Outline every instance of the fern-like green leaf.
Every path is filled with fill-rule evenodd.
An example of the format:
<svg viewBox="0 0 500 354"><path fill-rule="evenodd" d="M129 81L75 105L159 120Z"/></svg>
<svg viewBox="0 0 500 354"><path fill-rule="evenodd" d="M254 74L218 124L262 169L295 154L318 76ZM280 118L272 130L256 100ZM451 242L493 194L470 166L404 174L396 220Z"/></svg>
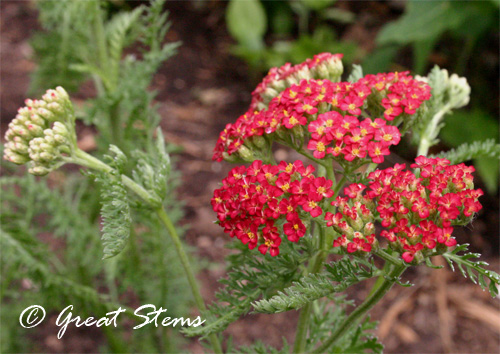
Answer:
<svg viewBox="0 0 500 354"><path fill-rule="evenodd" d="M283 336L283 344L281 349L277 349L273 347L265 345L262 341L258 341L250 346L244 346L240 347L237 351L232 351L233 353L252 354L289 354L291 350L290 346L287 340Z"/></svg>
<svg viewBox="0 0 500 354"><path fill-rule="evenodd" d="M122 12L114 16L107 25L106 30L106 36L108 43L109 65L110 72L108 77L114 86L118 79L119 68L124 47L129 44L129 34L137 23L140 16L144 9L142 5L130 12Z"/></svg>
<svg viewBox="0 0 500 354"><path fill-rule="evenodd" d="M103 234L101 239L103 244L103 260L117 255L124 249L130 234L131 222L130 209L127 191L118 174L112 174L102 173L95 179L101 186L101 202L102 232Z"/></svg>
<svg viewBox="0 0 500 354"><path fill-rule="evenodd" d="M350 259L346 257L337 262L334 262L326 266L326 272L318 274L309 274L305 276L288 288L269 299L263 299L252 304L255 312L268 313L276 313L288 311L294 309L298 309L311 302L334 293L342 292L350 286L374 276L376 268L371 264L354 259Z"/></svg>
<svg viewBox="0 0 500 354"><path fill-rule="evenodd" d="M207 325L198 327L187 327L182 330L184 334L190 337L196 336L198 337L205 338L209 335L213 333L219 333L226 329L229 325L237 320L241 316L249 312L251 306L251 302L258 297L260 293L256 291L253 296L249 296L242 300L239 305L234 307L227 311L222 316L215 318L209 314L207 317ZM220 307L219 310L223 310Z"/></svg>
<svg viewBox="0 0 500 354"><path fill-rule="evenodd" d="M217 333L222 331L239 317L251 311L251 304L261 296L277 292L285 288L300 275L299 269L300 265L311 259L313 254L312 237L303 237L298 244L285 243L282 254L278 257L264 256L260 257L239 242L232 243L231 247L240 251L227 257L229 270L228 277L219 281L225 286L215 295L220 303L214 303L204 315L207 320L205 327L183 329L183 333L189 336L201 336L205 337L212 333Z"/></svg>
<svg viewBox="0 0 500 354"><path fill-rule="evenodd" d="M5 258L15 258L15 261L27 268L29 272L36 278L41 280L41 283L44 288L55 288L60 295L73 299L79 299L83 304L87 304L94 309L99 309L104 313L115 310L122 305L111 302L106 295L101 295L91 288L74 282L68 278L53 273L46 264L39 261L12 235L0 228L0 243L3 253L9 255Z"/></svg>
<svg viewBox="0 0 500 354"><path fill-rule="evenodd" d="M137 168L132 173L135 181L143 186L149 192L156 197L159 204L166 196L168 188L168 184L171 171L171 162L169 154L166 152L165 143L161 128L156 128L157 135L156 144L146 153L137 150L133 152L134 158L137 160L136 164Z"/></svg>
<svg viewBox="0 0 500 354"><path fill-rule="evenodd" d="M494 139L489 139L484 141L476 141L470 144L469 143L465 143L456 148L446 152L442 152L433 156L436 157L445 158L449 160L451 164L457 164L466 161L474 159L479 157L486 156L493 157L500 160L500 144L497 144Z"/></svg>
<svg viewBox="0 0 500 354"><path fill-rule="evenodd" d="M458 252L467 252L469 244L464 244L457 247L453 251L442 254L447 261L451 269L455 271L455 264L464 277L468 278L473 282L480 285L483 290L487 289L487 286L492 297L498 296L499 292L500 276L498 273L482 268L489 265L483 261L472 261L472 259L476 259L480 257L480 254L476 253L471 253L469 252L458 256ZM487 279L489 280L489 284L487 284Z"/></svg>

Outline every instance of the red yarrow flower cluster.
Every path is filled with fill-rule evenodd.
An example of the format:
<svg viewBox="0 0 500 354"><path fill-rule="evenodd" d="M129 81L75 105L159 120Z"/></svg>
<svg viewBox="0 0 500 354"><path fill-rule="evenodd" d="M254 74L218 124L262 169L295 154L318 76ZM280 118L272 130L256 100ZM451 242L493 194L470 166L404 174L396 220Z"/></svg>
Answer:
<svg viewBox="0 0 500 354"><path fill-rule="evenodd" d="M384 156L389 155L389 146L399 144L401 135L398 128L390 125L386 125L386 121L382 119L375 119L373 122L369 117L360 122L356 117L347 115L343 116L336 111L332 111L319 115L317 120L309 124L308 129L311 134L311 139L308 144L307 148L313 151L313 157L321 159L328 155L335 157L340 157L348 161L352 161L355 159L362 159L368 156L376 163L380 163L384 161Z"/></svg>
<svg viewBox="0 0 500 354"><path fill-rule="evenodd" d="M406 73L389 73L376 75L367 75L356 83L344 82L335 83L328 80L304 80L285 89L269 103L268 108L260 111L250 111L242 116L233 124L228 124L221 134L214 151L213 159L221 161L225 153L230 155L234 153L252 137L272 134L278 131L304 129L302 133L309 134L308 148L314 151L314 157L321 158L330 153L335 157L344 158L348 161L369 156L373 162L380 163L388 153L389 146L397 144L400 139L399 129L386 123L403 114L411 114L426 100L430 98L430 87L425 83L415 80ZM383 119L377 118L372 120L361 118L362 109L368 105L368 99L371 94L380 99L380 105L385 108L390 102L392 109L390 113L387 108ZM333 128L323 126L332 121L332 117L341 125L325 133L326 128ZM333 143L329 152L325 146Z"/></svg>
<svg viewBox="0 0 500 354"><path fill-rule="evenodd" d="M382 73L375 75L367 75L359 81L379 92L382 92L385 97L381 99L381 104L384 108L384 118L390 121L403 114L413 115L423 102L431 98L431 87L420 81L413 79L408 70L404 72Z"/></svg>
<svg viewBox="0 0 500 354"><path fill-rule="evenodd" d="M343 54L320 53L302 63L295 65L287 63L280 67L271 68L267 74L252 93L252 100L250 106L250 111L254 111L258 109L258 104L265 101L267 96L273 97L278 95L281 91L292 84L297 83L303 79L315 78L319 74L325 74L324 71L338 71L338 77L342 72L342 66L341 61Z"/></svg>
<svg viewBox="0 0 500 354"><path fill-rule="evenodd" d="M222 188L215 190L212 200L213 209L217 214L219 222L225 232L239 239L251 249L259 245L258 249L264 255L268 250L272 256L278 255L281 242L281 231L286 235L289 241L296 242L306 234L306 226L303 220L307 214L314 218L322 215L321 201L325 198L329 198L333 196L332 182L322 177L317 178L313 175L314 167L310 166L305 167L300 160L290 164L282 162L278 165L266 165L257 159L248 167L242 166L232 169L222 183Z"/></svg>
<svg viewBox="0 0 500 354"><path fill-rule="evenodd" d="M392 168L372 172L368 177L370 181L368 187L362 184L352 184L344 190L346 197L338 197L332 204L338 207L337 214L326 213L327 226L333 226L342 236L335 240L334 246L345 246L348 252L364 251L369 253L374 242L373 221L379 217L384 228L379 235L388 240L391 248L401 253L404 260L409 263L418 255L419 261L432 252L442 252L456 244L456 240L452 237L453 229L452 225L463 224L469 221L482 207L478 200L483 193L480 189L474 190L472 173L475 169L462 164L449 166L449 160L419 156L411 167L420 170L420 177L409 171L405 171L405 165L397 164Z"/></svg>

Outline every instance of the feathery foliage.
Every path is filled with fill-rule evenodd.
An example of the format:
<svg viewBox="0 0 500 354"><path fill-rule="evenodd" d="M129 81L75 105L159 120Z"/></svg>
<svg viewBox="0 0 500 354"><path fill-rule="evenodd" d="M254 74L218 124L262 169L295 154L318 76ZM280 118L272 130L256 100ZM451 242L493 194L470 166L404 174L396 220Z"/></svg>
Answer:
<svg viewBox="0 0 500 354"><path fill-rule="evenodd" d="M182 267L165 229L148 207L129 197L129 193L123 186L121 174L132 175L164 206L175 226L183 214L174 192L179 184L179 173L172 167L168 151L172 150L158 130L156 144L153 137L160 120L157 107L153 102L156 93L149 89L152 79L161 64L174 53L178 43L163 43L169 26L163 0L155 0L129 11L117 11L106 1L97 0L85 1L37 1L40 22L46 31L33 37L32 42L38 67L32 78L31 90L40 92L50 86L61 85L76 91L84 80L92 79L98 95L77 109L77 117L96 127L97 155L103 156L114 170L112 174L88 174L98 181L60 170L51 174L50 179L36 179L30 175L19 177L10 176L10 166L6 167L0 181L2 196L1 228L16 242L10 242L2 235L2 247L9 250L9 257L2 257L2 302L12 305L1 314L2 324L17 323L19 314L30 303L40 303L49 311L60 310L72 303L79 314L103 316L106 309L116 310L120 305L118 299L133 299L143 304L152 303L168 308L169 316L180 317L188 314L191 297ZM176 352L179 338L176 332L166 333L150 325L133 332L132 339L119 328L103 332L106 338L104 350L115 352ZM30 341L19 340L27 334L5 325L10 329L2 332L2 352L29 352ZM102 203L103 239L99 237L99 215ZM102 255L103 242L105 259L122 252L119 257L97 261ZM14 245L22 246L26 252L22 253ZM184 229L176 226L181 236ZM24 291L18 291L22 283Z"/></svg>
<svg viewBox="0 0 500 354"><path fill-rule="evenodd" d="M338 261L325 265L326 271L322 273L310 274L303 277L292 285L271 298L258 301L252 304L255 312L270 313L278 313L300 308L313 301L322 298L331 294L341 292L345 290L350 286L370 278L377 274L376 267L372 264L355 258L351 259L346 257Z"/></svg>
<svg viewBox="0 0 500 354"><path fill-rule="evenodd" d="M138 150L133 151L133 156L136 162L135 163L136 168L132 171L132 175L135 181L142 186L149 192L155 196L158 201L162 201L167 195L168 184L171 171L171 160L169 155L166 150L163 134L160 128L156 130L157 134L156 143L145 152Z"/></svg>
<svg viewBox="0 0 500 354"><path fill-rule="evenodd" d="M129 237L130 233L131 223L130 208L128 200L128 193L125 187L122 183L119 175L113 176L102 172L96 180L101 185L101 199L102 207L101 211L102 221L102 236L104 259L115 256L123 250Z"/></svg>
<svg viewBox="0 0 500 354"><path fill-rule="evenodd" d="M102 172L94 175L96 182L100 185L101 195L102 240L103 246L103 260L118 255L125 247L129 238L132 221L130 213L130 207L128 199L128 192L121 180L121 174L127 163L127 158L118 147L111 145L110 148L111 155L105 156L108 161L108 164L114 168L113 173L108 173Z"/></svg>
<svg viewBox="0 0 500 354"><path fill-rule="evenodd" d="M310 337L308 338L307 351L312 352L317 345L325 340L333 330L334 330L344 321L347 316L346 309L355 304L351 301L345 300L345 296L334 294L331 299L334 300L330 302L324 301L318 301L313 303L313 310L309 329ZM383 345L379 343L376 337L373 333L379 323L371 320L369 316L352 329L327 352L332 353L382 353Z"/></svg>
<svg viewBox="0 0 500 354"><path fill-rule="evenodd" d="M472 261L472 259L479 258L481 254L469 252L458 256L458 252L467 252L469 244L462 244L454 249L453 251L443 254L443 256L447 261L450 267L454 272L455 268L454 265L455 263L463 276L470 279L475 284L479 284L483 290L488 288L492 297L498 296L499 292L498 286L500 285L500 275L497 273L483 268L484 266L488 266L488 263L481 261ZM487 284L487 279L489 279L489 284Z"/></svg>
<svg viewBox="0 0 500 354"><path fill-rule="evenodd" d="M456 164L471 160L479 157L486 156L493 157L500 160L500 144L497 144L494 139L489 139L484 141L476 141L470 144L469 143L465 143L456 148L446 152L442 152L434 156L435 157L445 158L449 160L451 164Z"/></svg>
<svg viewBox="0 0 500 354"><path fill-rule="evenodd" d="M40 282L45 291L58 294L58 303L64 303L65 299L77 300L86 307L94 310L101 309L97 312L103 314L109 311L115 310L121 305L111 302L107 296L98 293L92 288L76 283L61 275L53 274L47 265L38 260L12 235L0 228L0 239L2 247L7 259L2 260L8 263L14 262L25 267L28 273L36 280Z"/></svg>
<svg viewBox="0 0 500 354"><path fill-rule="evenodd" d="M203 314L207 321L203 327L192 328L186 328L182 331L189 336L200 336L205 337L212 333L220 332L242 315L248 313L251 309L251 303L261 296L268 297L288 286L292 281L296 281L301 276L299 270L304 263L312 258L313 254L312 237L303 237L298 244L286 243L282 245L284 249L283 254L278 257L264 256L260 257L239 242L232 243L229 247L240 251L227 257L229 274L219 282L225 286L215 295L219 303L212 304L206 314Z"/></svg>

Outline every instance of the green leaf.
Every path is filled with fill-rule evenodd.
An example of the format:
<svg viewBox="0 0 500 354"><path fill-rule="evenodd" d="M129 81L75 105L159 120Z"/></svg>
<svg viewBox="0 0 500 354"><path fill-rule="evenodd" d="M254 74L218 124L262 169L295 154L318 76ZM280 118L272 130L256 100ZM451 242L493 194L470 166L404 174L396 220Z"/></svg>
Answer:
<svg viewBox="0 0 500 354"><path fill-rule="evenodd" d="M341 292L350 286L367 279L373 277L376 269L372 264L362 262L356 259L350 259L346 257L337 262L334 262L327 266L326 272L319 274L310 274L302 278L291 286L269 299L263 299L252 304L256 312L267 313L277 313L300 308L311 302L331 294ZM334 281L339 284L333 284Z"/></svg>
<svg viewBox="0 0 500 354"><path fill-rule="evenodd" d="M328 7L332 5L337 1L335 0L301 0L301 3L308 8L312 10L318 11L323 10Z"/></svg>
<svg viewBox="0 0 500 354"><path fill-rule="evenodd" d="M102 173L97 176L96 180L101 186L101 204L102 230L103 260L117 255L125 248L127 241L130 235L131 223L130 209L127 191L122 182L119 174L114 174Z"/></svg>
<svg viewBox="0 0 500 354"><path fill-rule="evenodd" d="M480 157L474 160L474 165L482 179L485 184L488 191L493 194L497 192L499 181L499 160L494 158L488 157Z"/></svg>
<svg viewBox="0 0 500 354"><path fill-rule="evenodd" d="M389 71L391 64L397 53L400 47L396 45L389 45L387 46L380 46L368 55L364 61L362 62L362 66L365 74L375 74L380 72Z"/></svg>
<svg viewBox="0 0 500 354"><path fill-rule="evenodd" d="M40 261L13 235L0 228L0 243L2 250L8 254L8 257L13 259L27 269L34 279L40 279L42 285L45 291L51 290L55 290L58 295L63 298L66 297L73 300L77 299L84 304L92 304L95 310L101 311L105 313L116 309L122 305L111 302L107 296L97 293L93 288L79 284L71 280L66 276L54 274L46 263Z"/></svg>
<svg viewBox="0 0 500 354"><path fill-rule="evenodd" d="M478 283L484 291L487 287L492 297L498 296L499 292L498 287L500 284L500 276L498 273L488 270L482 267L489 265L485 262L481 261L472 261L470 259L479 258L481 254L473 253L466 253L458 256L458 252L467 252L469 244L464 244L457 247L452 251L443 254L443 257L446 259L452 270L454 270L453 263L455 263L464 277L468 278L476 284ZM489 284L488 286L485 279L489 279Z"/></svg>
<svg viewBox="0 0 500 354"><path fill-rule="evenodd" d="M438 36L446 30L456 28L462 24L466 18L467 12L457 10L447 1L419 1L415 0L407 3L407 7L403 16L399 19L386 25L379 33L376 40L379 45L383 45L391 43L406 44Z"/></svg>
<svg viewBox="0 0 500 354"><path fill-rule="evenodd" d="M347 80L347 81L352 82L356 82L363 77L363 69L360 65L354 64L352 66L353 68Z"/></svg>
<svg viewBox="0 0 500 354"><path fill-rule="evenodd" d="M413 45L414 71L418 74L423 74L427 64L429 56L435 46L439 36L432 36L424 40L416 41Z"/></svg>
<svg viewBox="0 0 500 354"><path fill-rule="evenodd" d="M458 164L470 160L478 158L485 156L488 156L498 160L500 159L500 144L497 144L494 139L489 139L484 141L476 141L472 143L465 143L456 148L446 152L442 152L436 155L432 155L435 157L445 158L449 160L451 164Z"/></svg>
<svg viewBox="0 0 500 354"><path fill-rule="evenodd" d="M446 125L441 132L441 139L447 144L451 146L458 146L464 143L472 143L476 141L483 141L488 139L492 139L498 142L498 136L499 126L498 121L483 111L475 109L470 112L457 112L452 115L447 117L445 121ZM499 167L499 162L497 158L486 156L475 158L473 162L481 177L485 183L489 191L494 193L498 189Z"/></svg>
<svg viewBox="0 0 500 354"><path fill-rule="evenodd" d="M263 46L262 39L267 29L267 17L264 9L259 0L231 0L226 11L226 23L229 32L236 40L254 50L260 49Z"/></svg>
<svg viewBox="0 0 500 354"><path fill-rule="evenodd" d="M329 8L324 10L319 13L319 14L323 19L335 21L342 23L348 24L353 23L356 19L356 15L353 13L349 11L343 9L337 8Z"/></svg>

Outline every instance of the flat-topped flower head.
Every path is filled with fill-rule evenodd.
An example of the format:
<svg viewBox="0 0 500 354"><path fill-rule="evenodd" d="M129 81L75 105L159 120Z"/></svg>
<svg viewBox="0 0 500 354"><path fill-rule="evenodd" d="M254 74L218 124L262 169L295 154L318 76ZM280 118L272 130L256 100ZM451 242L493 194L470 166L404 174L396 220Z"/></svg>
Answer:
<svg viewBox="0 0 500 354"><path fill-rule="evenodd" d="M289 62L278 68L271 68L269 72L252 93L252 101L250 105L250 110L261 110L267 107L267 104L282 91L293 84L297 84L304 79L327 79L331 81L339 81L343 71L342 59L343 54L320 53L302 63L292 66Z"/></svg>
<svg viewBox="0 0 500 354"><path fill-rule="evenodd" d="M254 145L253 139L267 137L267 141L287 142L292 141L297 143L296 149L301 149L300 143L304 143L316 159L333 158L342 163L351 163L356 164L358 160L367 159L380 164L389 153L390 146L400 143L401 134L397 126L403 122L410 121L422 103L430 98L430 88L426 83L413 79L407 72L367 75L356 82L336 82L320 75L324 70L319 68L328 63L340 61L340 57L324 53L297 66L287 66L271 71L254 93L253 102L248 112L238 118L234 124L228 124L221 134L214 151L213 159L219 161L225 158L231 160L233 154L247 161L262 155ZM265 91L263 85L272 81L271 76L282 84L273 86L271 98L261 107L256 107L263 102L260 94ZM245 147L254 152L259 152L252 155L247 153ZM296 74L307 71L308 75Z"/></svg>
<svg viewBox="0 0 500 354"><path fill-rule="evenodd" d="M373 225L374 221L380 219L383 229L379 235L386 239L390 248L399 252L406 262L422 262L427 255L445 252L448 248L457 245L453 235L453 225L465 225L482 207L478 200L483 193L480 189L474 190L471 173L475 170L463 164L451 165L447 159L419 157L411 167L419 170L416 175L410 171L404 170L405 166L397 164L392 168L372 172L368 177L369 185L353 184L344 189L346 197L339 197L331 204L337 207L336 214L326 213L327 226L331 226L343 236L334 241L334 246L342 246L349 252L370 252L374 242Z"/></svg>
<svg viewBox="0 0 500 354"><path fill-rule="evenodd" d="M333 197L332 182L322 177L316 178L313 174L314 170L313 166L304 166L301 161L290 163L282 162L278 165L264 165L261 160L256 160L249 167L241 166L232 169L224 180L220 189L215 190L212 200L213 209L217 214L219 223L230 236L238 238L251 249L258 247L259 251L264 254L269 251L272 256L279 254L279 246L281 242L281 233L287 236L289 241L296 242L306 234L307 226L311 218L319 217L323 212L321 203L323 199Z"/></svg>
<svg viewBox="0 0 500 354"><path fill-rule="evenodd" d="M74 113L72 104L66 91L62 87L58 87L54 90L49 90L43 95L41 100L33 100L27 99L25 102L26 106L19 109L17 115L9 124L9 128L5 135L6 142L3 158L17 164L29 163L29 172L36 175L44 175L61 165L63 154L70 154L76 141L74 130Z"/></svg>

